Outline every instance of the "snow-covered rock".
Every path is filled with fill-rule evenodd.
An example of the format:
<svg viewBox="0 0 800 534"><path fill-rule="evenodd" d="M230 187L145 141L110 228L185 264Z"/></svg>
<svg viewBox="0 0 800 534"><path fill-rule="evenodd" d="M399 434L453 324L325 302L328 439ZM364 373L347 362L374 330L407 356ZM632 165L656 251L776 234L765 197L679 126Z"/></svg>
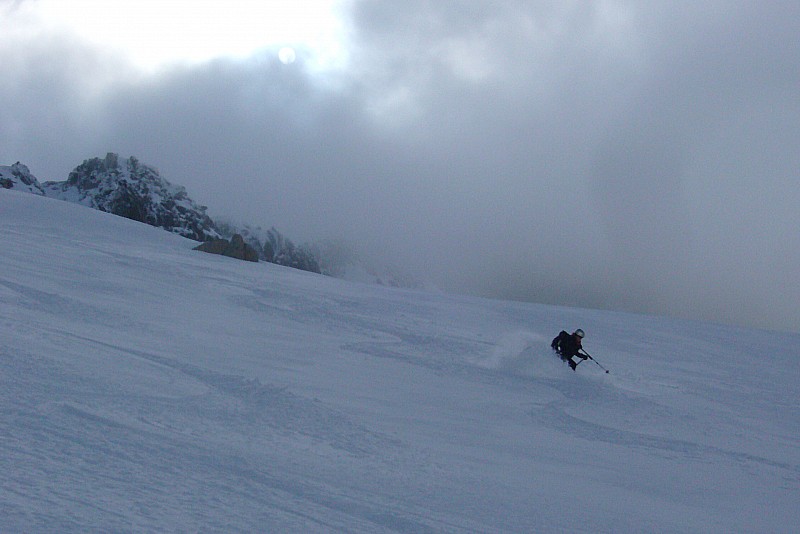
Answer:
<svg viewBox="0 0 800 534"><path fill-rule="evenodd" d="M12 189L40 195L44 195L44 190L36 177L32 175L26 165L18 162L10 166L0 166L0 187L7 189Z"/></svg>
<svg viewBox="0 0 800 534"><path fill-rule="evenodd" d="M207 207L198 205L190 199L184 187L172 184L161 176L155 168L141 163L134 156L123 160L115 153L110 152L103 158L89 158L74 169L66 181L49 181L42 184L30 173L28 167L18 162L10 166L0 166L0 186L79 204L158 227L188 238L204 242L216 239L230 240L236 234L241 235L245 243L254 249L260 260L285 266L357 282L412 289L436 289L430 284L424 283L397 267L356 252L357 247L329 241L297 245L274 227L265 230L261 227L231 222L225 219L215 221L206 214Z"/></svg>
<svg viewBox="0 0 800 534"><path fill-rule="evenodd" d="M268 231L259 226L241 225L228 221L218 222L217 226L222 235L227 238L231 238L236 235L241 235L245 243L255 249L261 260L310 272L321 273L319 261L319 257L307 246L297 246L272 226Z"/></svg>
<svg viewBox="0 0 800 534"><path fill-rule="evenodd" d="M88 159L73 170L65 182L46 182L43 187L45 194L50 197L73 202L168 230L174 233L199 241L221 237L213 221L206 213L206 207L198 205L190 199L184 187L174 185L161 177L156 169L141 163L133 156L121 162L117 153L108 153L104 159L96 158Z"/></svg>

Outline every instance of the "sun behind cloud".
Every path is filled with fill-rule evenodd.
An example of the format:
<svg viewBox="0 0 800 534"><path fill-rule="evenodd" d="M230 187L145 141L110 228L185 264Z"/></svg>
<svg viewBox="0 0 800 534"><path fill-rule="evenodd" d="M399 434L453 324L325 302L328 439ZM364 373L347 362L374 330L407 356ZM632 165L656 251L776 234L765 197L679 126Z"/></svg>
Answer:
<svg viewBox="0 0 800 534"><path fill-rule="evenodd" d="M291 47L282 47L278 52L278 57L280 61L284 64L289 64L293 63L296 59L296 54L295 50Z"/></svg>
<svg viewBox="0 0 800 534"><path fill-rule="evenodd" d="M27 23L36 25L39 32L66 32L104 49L123 52L139 67L145 70L154 70L175 62L200 62L219 57L247 57L258 51L274 47L277 56L279 49L304 50L303 57L322 68L342 60L344 31L338 11L342 0L224 0L214 1L178 0L164 1L142 0L134 1L122 0L111 2L103 0L38 0L19 4L15 14ZM280 60L286 64L295 60L296 54L287 62L289 52L284 51Z"/></svg>

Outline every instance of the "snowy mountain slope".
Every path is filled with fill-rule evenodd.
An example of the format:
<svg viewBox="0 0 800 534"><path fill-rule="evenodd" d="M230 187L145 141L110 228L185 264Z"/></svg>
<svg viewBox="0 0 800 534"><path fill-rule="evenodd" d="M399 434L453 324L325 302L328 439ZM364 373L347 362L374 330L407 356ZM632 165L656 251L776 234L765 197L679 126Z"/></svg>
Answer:
<svg viewBox="0 0 800 534"><path fill-rule="evenodd" d="M255 249L261 260L311 272L322 273L344 279L407 288L420 289L424 285L397 269L370 264L349 249L344 257L342 247L327 243L298 246L273 227L267 229L242 223L234 223L228 216L214 221L207 213L207 208L196 203L189 197L184 187L173 185L161 176L155 168L141 163L134 157L120 159L118 154L108 152L105 158L89 158L76 167L65 181L49 181L42 185L26 166L18 162L10 166L0 166L0 187L42 195L79 204L155 226L198 241L220 238L230 239L236 234L242 235L247 243Z"/></svg>
<svg viewBox="0 0 800 534"><path fill-rule="evenodd" d="M362 285L264 263L254 264L192 251L193 241L135 222L44 197L0 190L0 532L156 530L160 531L473 532L793 532L800 521L800 392L797 336L623 314L494 301ZM589 360L572 372L549 354L549 341L562 327L587 330L586 348L612 372L606 375Z"/></svg>
<svg viewBox="0 0 800 534"><path fill-rule="evenodd" d="M148 224L200 241L221 237L212 220L206 213L207 207L198 205L190 199L184 187L174 185L161 177L156 169L141 163L133 156L120 163L118 154L108 153L104 159L96 158L87 159L73 170L66 181L50 181L43 184L29 171L28 167L18 162L10 166L0 166L0 187L45 196L79 204Z"/></svg>

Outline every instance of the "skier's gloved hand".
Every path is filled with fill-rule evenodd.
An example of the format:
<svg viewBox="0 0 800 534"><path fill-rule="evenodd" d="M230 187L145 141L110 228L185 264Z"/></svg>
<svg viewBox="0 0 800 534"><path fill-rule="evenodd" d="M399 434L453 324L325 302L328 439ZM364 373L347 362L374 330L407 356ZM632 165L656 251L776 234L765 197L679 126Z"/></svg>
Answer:
<svg viewBox="0 0 800 534"><path fill-rule="evenodd" d="M582 354L578 354L578 355L582 360L586 360L588 359L588 355Z"/></svg>

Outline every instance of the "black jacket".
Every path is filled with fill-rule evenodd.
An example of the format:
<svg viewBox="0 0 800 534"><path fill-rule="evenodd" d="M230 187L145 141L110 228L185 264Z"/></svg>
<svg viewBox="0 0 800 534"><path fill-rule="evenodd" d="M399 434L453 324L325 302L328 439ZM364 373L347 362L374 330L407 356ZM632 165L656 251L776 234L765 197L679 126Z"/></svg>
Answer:
<svg viewBox="0 0 800 534"><path fill-rule="evenodd" d="M579 351L582 347L580 338L565 331L561 331L557 337L553 339L551 346L558 354L565 358L570 358L574 356L579 355Z"/></svg>

